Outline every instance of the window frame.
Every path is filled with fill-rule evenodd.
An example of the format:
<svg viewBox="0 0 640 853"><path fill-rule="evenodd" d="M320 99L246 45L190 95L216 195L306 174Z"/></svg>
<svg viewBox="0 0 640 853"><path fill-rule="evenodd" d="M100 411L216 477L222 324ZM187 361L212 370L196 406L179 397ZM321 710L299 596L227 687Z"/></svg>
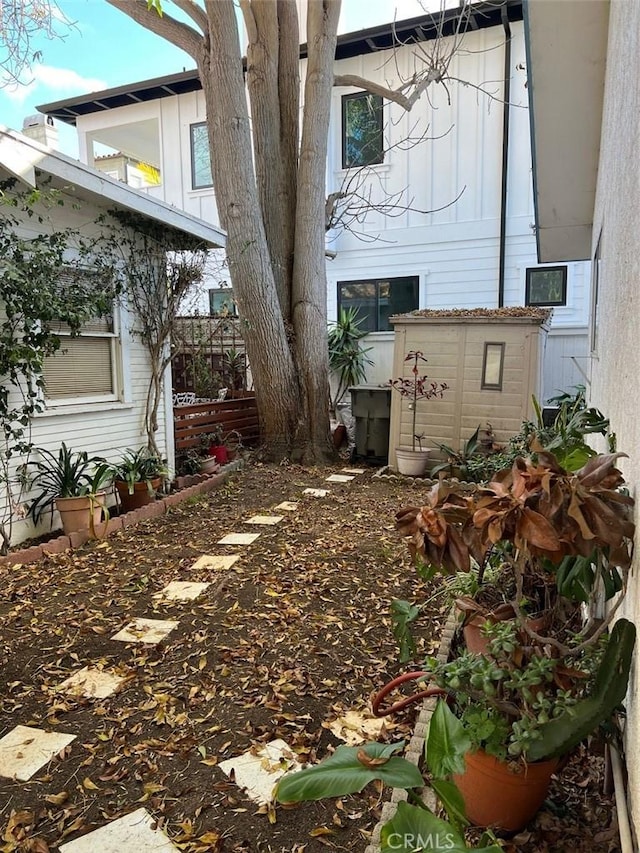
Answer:
<svg viewBox="0 0 640 853"><path fill-rule="evenodd" d="M408 275L404 276L393 276L381 278L367 279L340 280L336 283L337 289L337 310L339 315L340 311L344 306L342 296L342 287L345 285L375 285L376 289L375 300L375 328L366 332L367 334L388 333L393 333L393 327L386 329L379 329L380 307L380 285L385 284L393 285L393 282L406 281L410 281L415 289L415 307L408 310L416 310L419 308L420 292L420 279L419 275Z"/></svg>
<svg viewBox="0 0 640 853"><path fill-rule="evenodd" d="M209 305L209 315L213 317L222 317L226 316L235 317L239 316L237 306L233 297L233 288L231 287L225 288L211 287L207 289L207 294ZM212 301L212 293L225 294L229 294L231 307L227 315L225 315L219 312L214 312Z"/></svg>
<svg viewBox="0 0 640 853"><path fill-rule="evenodd" d="M207 151L210 157L207 123L206 121L203 122L194 122L189 125L190 149L191 181L191 190L195 191L212 188L213 186L213 176L210 183L196 184L196 163L194 153L195 146L194 142L195 132L197 129L204 128L207 141ZM211 166L209 162L209 168L211 172Z"/></svg>
<svg viewBox="0 0 640 853"><path fill-rule="evenodd" d="M113 301L111 313L111 331L93 331L85 332L81 329L79 334L73 336L70 330L63 328L55 330L55 334L61 339L61 345L58 351L52 355L45 358L41 375L44 381L45 373L45 365L48 358L54 359L64 357L65 339L105 339L110 340L111 392L99 394L84 394L60 397L50 396L47 391L46 384L41 390L41 399L47 409L56 409L87 404L118 402L122 399L123 382L120 355L122 346L120 318L116 299ZM87 267L81 270L89 276L99 274L99 269ZM73 267L73 272L78 273L77 269Z"/></svg>
<svg viewBox="0 0 640 853"><path fill-rule="evenodd" d="M481 390L503 391L504 370L506 342L485 341L483 349L483 359L481 379ZM497 383L488 382L486 374L487 369L489 348L498 348L500 352L499 378Z"/></svg>
<svg viewBox="0 0 640 853"><path fill-rule="evenodd" d="M384 99L379 95L364 91L360 91L341 95L341 154L342 170L354 169L383 164L385 155L383 129L384 125L383 117L384 111ZM380 145L379 159L369 161L362 163L347 163L347 109L350 102L365 98L375 98L379 100L379 109L375 110L378 126L377 131L379 135Z"/></svg>
<svg viewBox="0 0 640 853"><path fill-rule="evenodd" d="M568 271L567 265L557 265L555 266L545 266L527 267L525 274L525 305L532 307L561 307L567 305L567 293ZM562 273L562 294L560 300L535 301L531 302L531 281L533 274L539 272L558 272Z"/></svg>

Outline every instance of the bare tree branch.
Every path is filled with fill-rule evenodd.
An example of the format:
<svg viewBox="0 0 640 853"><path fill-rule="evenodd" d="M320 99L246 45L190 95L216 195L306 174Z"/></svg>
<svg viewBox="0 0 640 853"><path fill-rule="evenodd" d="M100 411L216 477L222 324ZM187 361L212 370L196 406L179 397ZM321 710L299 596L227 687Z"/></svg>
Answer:
<svg viewBox="0 0 640 853"><path fill-rule="evenodd" d="M239 0L239 6L241 10L246 28L249 43L255 43L258 38L258 34L256 22L250 0Z"/></svg>
<svg viewBox="0 0 640 853"><path fill-rule="evenodd" d="M162 37L179 48L184 50L197 60L204 41L203 36L194 29L164 13L160 16L155 10L149 10L146 0L105 0L108 4L119 10L147 29Z"/></svg>
<svg viewBox="0 0 640 853"><path fill-rule="evenodd" d="M376 82L356 75L335 75L333 84L338 87L343 86L356 87L380 96L385 99L396 103L409 112L425 90L434 82L442 82L441 70L433 68L423 77L410 83L405 82L399 89L392 89ZM403 95L403 90L415 84L415 88L410 96Z"/></svg>
<svg viewBox="0 0 640 853"><path fill-rule="evenodd" d="M176 6L186 14L199 26L202 31L203 35L207 36L209 29L208 19L206 13L198 3L193 0L173 0Z"/></svg>
<svg viewBox="0 0 640 853"><path fill-rule="evenodd" d="M60 25L68 27L74 25L64 15L53 0L1 0L0 5L0 88L26 83L22 76L29 72L33 63L42 59L42 52L32 50L32 39L36 36L51 39L65 37L56 29Z"/></svg>

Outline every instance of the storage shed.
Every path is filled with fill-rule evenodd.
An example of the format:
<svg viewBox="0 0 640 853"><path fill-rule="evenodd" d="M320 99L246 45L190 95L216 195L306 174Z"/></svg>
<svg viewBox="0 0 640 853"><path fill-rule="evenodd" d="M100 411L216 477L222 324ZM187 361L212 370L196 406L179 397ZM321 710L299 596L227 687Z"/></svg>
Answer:
<svg viewBox="0 0 640 853"><path fill-rule="evenodd" d="M533 416L532 395L540 396L543 357L551 310L526 307L512 307L495 309L420 310L390 318L395 333L392 378L410 376L411 363L404 361L408 352L420 350L429 361L420 369L420 375L426 374L429 380L450 386L441 399L417 400L416 432L425 434L422 447L431 449L437 457L437 444L444 443L458 450L480 425L491 423L497 442L506 441L520 429L521 422ZM392 391L390 427L389 460L391 467L396 467L395 447L412 447L412 414L410 401Z"/></svg>

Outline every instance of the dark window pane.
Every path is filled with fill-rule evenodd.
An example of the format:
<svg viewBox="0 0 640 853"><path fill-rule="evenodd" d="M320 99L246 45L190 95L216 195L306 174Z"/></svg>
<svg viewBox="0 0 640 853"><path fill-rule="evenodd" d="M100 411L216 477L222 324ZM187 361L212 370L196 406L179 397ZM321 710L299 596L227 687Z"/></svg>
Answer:
<svg viewBox="0 0 640 853"><path fill-rule="evenodd" d="M417 277L399 278L379 283L378 331L391 331L393 327L389 322L389 317L396 314L407 313L418 308L418 280Z"/></svg>
<svg viewBox="0 0 640 853"><path fill-rule="evenodd" d="M381 96L365 93L360 93L353 95L345 95L342 99L342 129L343 151L343 168L358 167L382 162L384 155L383 147L382 118L383 105Z"/></svg>
<svg viewBox="0 0 640 853"><path fill-rule="evenodd" d="M340 282L338 286L338 297L339 307L344 309L353 308L358 311L360 328L367 331L376 331L376 282Z"/></svg>
<svg viewBox="0 0 640 853"><path fill-rule="evenodd" d="M418 308L418 276L380 280L373 280L357 282L338 282L338 308L354 308L358 310L361 328L369 332L380 331L393 331L389 319L390 315L406 313Z"/></svg>
<svg viewBox="0 0 640 853"><path fill-rule="evenodd" d="M550 268L531 268L526 270L526 305L539 306L566 305L567 268L563 266Z"/></svg>
<svg viewBox="0 0 640 853"><path fill-rule="evenodd" d="M190 125L191 139L192 179L192 188L195 189L212 186L213 182L212 177L209 150L209 143L206 123Z"/></svg>

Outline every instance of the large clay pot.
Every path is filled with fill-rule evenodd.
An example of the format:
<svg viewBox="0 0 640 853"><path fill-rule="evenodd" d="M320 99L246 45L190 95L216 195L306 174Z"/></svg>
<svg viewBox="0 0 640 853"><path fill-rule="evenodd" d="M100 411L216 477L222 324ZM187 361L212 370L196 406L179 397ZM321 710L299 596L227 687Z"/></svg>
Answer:
<svg viewBox="0 0 640 853"><path fill-rule="evenodd" d="M151 493L146 481L134 483L134 490L133 494L129 494L129 485L124 481L115 480L115 485L118 495L120 504L123 512L126 513L142 507L146 505L155 499L155 493L160 487L162 481L160 477L150 481L152 488Z"/></svg>
<svg viewBox="0 0 640 853"><path fill-rule="evenodd" d="M430 451L428 450L415 450L398 447L396 451L397 468L399 473L407 476L418 477L424 476Z"/></svg>
<svg viewBox="0 0 640 853"><path fill-rule="evenodd" d="M61 518L64 532L67 535L73 532L90 529L92 525L92 515L93 517L93 527L97 528L101 521L103 508L105 507L105 492L100 492L93 496L89 496L56 498L55 503Z"/></svg>
<svg viewBox="0 0 640 853"><path fill-rule="evenodd" d="M542 804L548 792L552 775L558 767L559 758L527 764L513 762L509 764L479 750L465 756L466 770L464 774L453 776L453 780L462 794L468 819L476 826L498 828L513 832L520 830L532 819Z"/></svg>

